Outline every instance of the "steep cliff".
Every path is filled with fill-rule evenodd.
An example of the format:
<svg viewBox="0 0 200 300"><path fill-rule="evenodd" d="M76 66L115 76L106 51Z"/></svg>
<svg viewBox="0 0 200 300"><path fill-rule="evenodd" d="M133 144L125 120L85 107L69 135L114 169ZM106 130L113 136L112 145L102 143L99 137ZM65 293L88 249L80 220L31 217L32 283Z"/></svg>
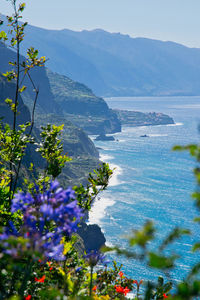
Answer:
<svg viewBox="0 0 200 300"><path fill-rule="evenodd" d="M15 95L15 84L11 83L8 83L6 79L0 73L0 117L2 117L3 122L6 123L12 124L13 116L13 112L9 109L8 104L4 103L7 98L12 99L14 99ZM17 120L17 124L22 124L27 122L31 120L30 113L28 107L24 105L22 98L19 95L18 104L18 112L19 112Z"/></svg>
<svg viewBox="0 0 200 300"><path fill-rule="evenodd" d="M43 114L41 117L36 117L34 131L33 129L33 134L36 140L39 140L39 134L40 126L49 123L60 125L60 124L64 124L63 140L64 150L72 159L72 161L67 163L59 179L64 187L65 186L86 182L89 173L98 166L100 162L98 161L99 154L93 143L83 131L68 121L64 118L59 118L54 115ZM14 99L15 95L15 84L7 82L7 81L4 77L0 75L0 118L2 118L2 122L12 125L13 121L13 114L8 106L5 102L6 98ZM33 161L36 168L41 169L45 167L45 163L37 151L35 152L34 146L29 146L26 155L23 160L22 169L22 173L21 180L23 176L29 177L28 168ZM29 108L24 103L20 95L18 101L19 102L18 109L17 124L23 124L31 120Z"/></svg>
<svg viewBox="0 0 200 300"><path fill-rule="evenodd" d="M121 125L115 112L109 108L105 101L101 98L94 95L94 94L89 88L82 84L74 81L67 77L53 72L47 69L47 75L49 79L51 90L54 96L55 102L58 104L66 118L79 127L80 127L89 134L98 134L113 133L121 131Z"/></svg>

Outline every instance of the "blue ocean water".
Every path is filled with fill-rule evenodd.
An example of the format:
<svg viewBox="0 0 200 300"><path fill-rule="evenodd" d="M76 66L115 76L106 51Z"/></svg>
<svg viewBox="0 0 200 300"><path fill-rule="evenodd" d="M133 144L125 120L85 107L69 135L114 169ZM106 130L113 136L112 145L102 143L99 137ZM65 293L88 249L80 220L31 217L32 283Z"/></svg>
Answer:
<svg viewBox="0 0 200 300"><path fill-rule="evenodd" d="M142 127L124 127L121 133L114 134L117 141L109 142L99 141L95 143L97 147L101 148L100 153L103 160L110 163L112 167L116 167L115 174L108 189L101 195L101 199L96 201L90 214L90 222L99 224L105 235L108 244L119 245L123 248L128 248L126 236L130 234L132 229L138 229L148 220L152 220L155 224L157 230L156 235L156 241L151 244L152 249L156 250L161 241L171 230L177 226L190 229L192 234L177 241L166 251L176 253L180 255L175 268L170 274L171 278L176 281L185 277L190 266L194 264L198 256L191 254L191 245L199 235L199 227L191 221L198 214L190 195L195 189L195 180L193 174L195 162L187 152L175 152L171 150L174 145L183 145L199 142L198 126L200 122L200 97L159 97L153 98L134 97L129 98L113 98L105 99L111 108L115 108L147 112L163 112L174 118L176 125L169 125ZM123 264L123 271L134 279L153 280L163 273L147 267L145 263L116 256L111 254L112 258ZM145 134L150 137L146 138L139 137Z"/></svg>

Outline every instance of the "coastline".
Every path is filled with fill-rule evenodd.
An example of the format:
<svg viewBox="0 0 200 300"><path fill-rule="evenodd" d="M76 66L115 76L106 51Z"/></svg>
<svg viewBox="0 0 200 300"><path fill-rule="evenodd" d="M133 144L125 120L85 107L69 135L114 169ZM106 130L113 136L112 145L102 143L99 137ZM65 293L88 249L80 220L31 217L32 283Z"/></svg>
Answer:
<svg viewBox="0 0 200 300"><path fill-rule="evenodd" d="M95 200L89 213L89 216L87 224L92 225L92 224L96 224L100 226L101 227L101 219L105 216L106 211L107 207L113 206L114 205L116 201L112 199L107 197L106 197L103 192L99 198ZM109 162L114 158L112 156L106 155L100 153L100 160L104 162L109 163L110 168L115 170L109 182L109 187L118 185L122 183L119 179L119 175L121 175L123 171L121 167L115 164ZM103 233L103 229L101 228L101 229Z"/></svg>

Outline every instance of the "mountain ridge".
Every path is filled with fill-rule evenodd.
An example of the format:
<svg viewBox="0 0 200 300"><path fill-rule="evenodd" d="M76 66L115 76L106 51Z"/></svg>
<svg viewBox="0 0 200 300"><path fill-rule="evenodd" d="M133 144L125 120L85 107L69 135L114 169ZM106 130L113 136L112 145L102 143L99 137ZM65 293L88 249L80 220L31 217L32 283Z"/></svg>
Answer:
<svg viewBox="0 0 200 300"><path fill-rule="evenodd" d="M181 44L169 41L163 41L138 37L134 38L118 33L110 33L104 30L99 29L91 31L86 30L80 31L73 31L68 29L58 30L52 30L44 29L29 25L26 29L26 37L22 49L23 51L30 46L36 45L42 55L46 55L49 59L47 66L53 71L69 77L88 86L99 96L165 96L188 95L200 95L200 86L199 82L200 74L200 49L196 48L190 48Z"/></svg>

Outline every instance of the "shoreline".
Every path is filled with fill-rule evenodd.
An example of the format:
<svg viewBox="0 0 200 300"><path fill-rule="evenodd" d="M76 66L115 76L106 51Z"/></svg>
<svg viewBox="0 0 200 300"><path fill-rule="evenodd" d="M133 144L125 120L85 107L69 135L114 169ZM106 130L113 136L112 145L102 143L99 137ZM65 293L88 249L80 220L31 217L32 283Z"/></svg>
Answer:
<svg viewBox="0 0 200 300"><path fill-rule="evenodd" d="M89 216L87 224L92 225L92 224L96 224L101 227L101 221L104 216L105 216L107 207L113 206L116 202L116 201L112 199L107 197L103 194L95 200L89 213ZM109 162L114 158L112 156L106 155L100 153L100 160L104 162L109 163L109 165L111 169L115 169L113 174L109 182L108 188L114 186L118 185L122 183L123 182L119 181L118 176L122 174L123 171L121 167L115 164ZM103 233L104 232L102 228L101 228Z"/></svg>

